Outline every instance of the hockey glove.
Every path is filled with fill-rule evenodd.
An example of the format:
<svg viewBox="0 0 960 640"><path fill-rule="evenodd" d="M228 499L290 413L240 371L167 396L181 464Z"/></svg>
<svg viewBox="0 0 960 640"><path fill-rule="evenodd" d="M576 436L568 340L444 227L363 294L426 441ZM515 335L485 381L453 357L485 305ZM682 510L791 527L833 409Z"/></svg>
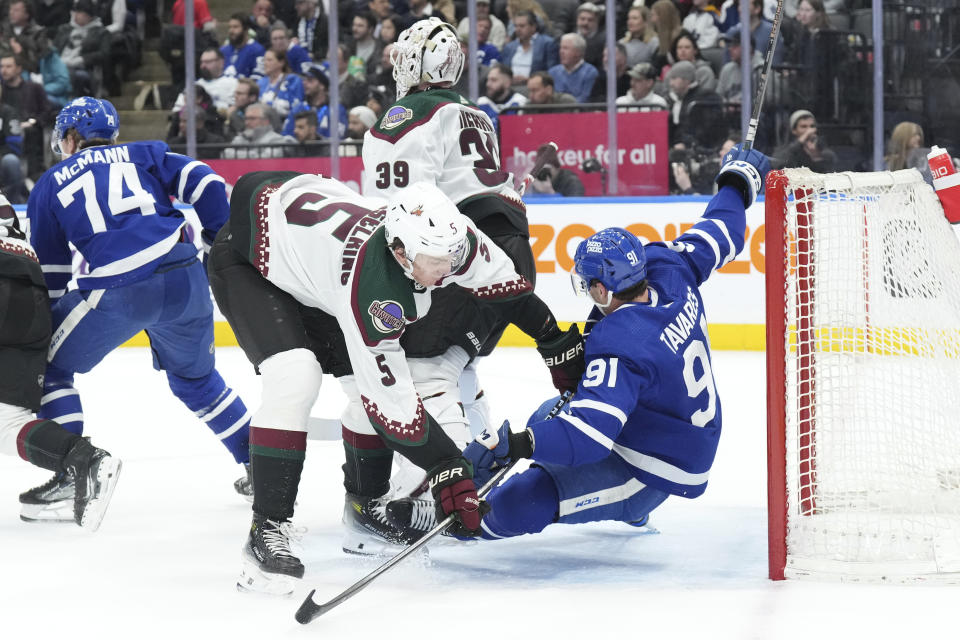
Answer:
<svg viewBox="0 0 960 640"><path fill-rule="evenodd" d="M742 145L738 144L731 149L724 157L722 166L716 180L719 187L730 185L740 190L743 196L745 207L749 208L755 200L758 194L762 192L765 176L771 169L769 159L762 153L753 149L746 151L742 150Z"/></svg>
<svg viewBox="0 0 960 640"><path fill-rule="evenodd" d="M473 473L471 465L463 458L457 458L446 462L435 468L429 476L429 484L435 500L437 522L454 513L456 517L447 530L452 535L463 538L476 537L481 535L480 523L482 518L490 509L489 505L479 499L472 479Z"/></svg>
<svg viewBox="0 0 960 640"><path fill-rule="evenodd" d="M566 333L560 333L557 329L553 335L537 342L537 349L550 371L554 387L562 393L566 391L575 392L585 369L584 344L583 339L576 324L572 324Z"/></svg>
<svg viewBox="0 0 960 640"><path fill-rule="evenodd" d="M509 421L504 421L503 425L496 431L485 429L465 448L463 455L474 467L474 484L478 489L485 484L493 475L498 470L512 461L521 458L529 458L532 454L533 448L530 432L526 429L519 433L510 432Z"/></svg>

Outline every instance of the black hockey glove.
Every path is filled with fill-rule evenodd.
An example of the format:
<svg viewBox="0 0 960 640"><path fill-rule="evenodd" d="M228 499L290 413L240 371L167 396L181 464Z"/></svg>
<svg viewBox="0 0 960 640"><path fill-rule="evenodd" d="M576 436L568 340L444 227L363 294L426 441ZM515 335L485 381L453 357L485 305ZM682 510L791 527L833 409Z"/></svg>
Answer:
<svg viewBox="0 0 960 640"><path fill-rule="evenodd" d="M482 518L490 509L489 505L479 499L473 481L473 468L463 457L448 461L433 469L429 475L429 484L435 500L437 522L441 521L451 514L457 515L447 531L455 536L464 538L477 537L481 535L480 523Z"/></svg>
<svg viewBox="0 0 960 640"><path fill-rule="evenodd" d="M566 333L559 333L559 329L551 336L549 335L537 342L537 349L550 371L554 387L562 393L568 391L575 392L585 369L584 342L577 325L573 323Z"/></svg>

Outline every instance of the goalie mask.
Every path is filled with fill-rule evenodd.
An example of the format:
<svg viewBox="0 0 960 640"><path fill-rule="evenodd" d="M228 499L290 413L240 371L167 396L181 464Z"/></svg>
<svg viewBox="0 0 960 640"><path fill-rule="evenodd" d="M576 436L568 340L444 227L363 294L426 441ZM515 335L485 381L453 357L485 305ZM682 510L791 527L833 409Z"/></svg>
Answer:
<svg viewBox="0 0 960 640"><path fill-rule="evenodd" d="M604 306L609 306L613 295L641 282L646 278L646 259L643 245L636 236L623 228L611 227L598 232L580 243L574 255L574 268L571 274L572 285L578 294L588 294L591 282L598 281L608 289L608 300Z"/></svg>
<svg viewBox="0 0 960 640"><path fill-rule="evenodd" d="M409 263L405 270L411 278L414 260L420 255L449 261L451 274L462 267L466 259L469 245L466 237L469 220L459 212L454 203L435 186L424 182L418 182L395 193L388 205L384 223L386 239L389 246L397 239L402 243Z"/></svg>
<svg viewBox="0 0 960 640"><path fill-rule="evenodd" d="M432 17L417 22L400 34L390 56L394 66L393 77L397 84L397 98L400 99L422 83L438 84L447 82L456 83L460 78L464 64L464 57L458 36L452 26L436 17Z"/></svg>

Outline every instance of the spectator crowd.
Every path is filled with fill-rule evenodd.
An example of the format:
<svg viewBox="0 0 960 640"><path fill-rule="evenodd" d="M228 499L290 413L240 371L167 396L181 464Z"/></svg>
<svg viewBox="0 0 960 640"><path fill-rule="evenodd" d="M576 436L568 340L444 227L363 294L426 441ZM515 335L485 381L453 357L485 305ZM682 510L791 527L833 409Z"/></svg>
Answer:
<svg viewBox="0 0 960 640"><path fill-rule="evenodd" d="M686 191L676 184L678 168L690 176L740 130L742 95L741 55L745 38L751 40L751 67L759 77L776 1L752 0L749 24L741 24L737 0L639 0L605 4L570 0L476 0L476 52L478 105L496 122L502 114L605 109L610 84L618 111L666 111L675 192ZM194 20L198 69L193 93L200 158L267 158L329 154L332 126L337 128L340 155L358 155L363 136L396 98L392 54L398 34L418 20L435 15L456 26L466 53L470 24L465 0L252 0L247 9L214 19L206 0L194 0ZM8 0L0 30L0 75L2 79L0 179L12 202L24 201L30 181L45 169L43 139L57 110L77 95L115 96L121 83L139 62L142 32L135 15L149 0ZM819 135L795 130L808 117L834 123L836 114L815 114L823 54L817 54L823 35L852 28L850 11L866 3L858 0L785 0L786 11L757 147L774 154L774 163L784 167L800 161L814 162L819 170L857 169L846 155L829 150L822 126ZM183 58L185 1L166 2L160 52L171 68L169 144L185 145L186 123ZM614 77L608 79L605 10L615 9ZM337 3L339 43L334 57L328 56L329 17L325 7ZM330 112L330 93L335 83L340 100L336 114ZM456 88L468 97L470 75L465 71Z"/></svg>

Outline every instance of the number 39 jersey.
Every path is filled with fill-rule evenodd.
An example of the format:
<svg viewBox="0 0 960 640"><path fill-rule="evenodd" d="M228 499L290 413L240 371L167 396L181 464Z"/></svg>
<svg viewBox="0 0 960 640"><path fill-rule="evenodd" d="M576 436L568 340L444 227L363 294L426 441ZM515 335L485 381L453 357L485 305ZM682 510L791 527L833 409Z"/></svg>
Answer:
<svg viewBox="0 0 960 640"><path fill-rule="evenodd" d="M407 326L429 312L431 292L407 277L388 249L383 226L385 200L363 197L336 180L314 175L300 175L289 172L265 172L246 175L236 186L230 224L231 246L250 261L266 279L308 307L317 308L335 317L343 333L364 409L374 429L395 444L420 444L437 425L425 411L416 392L399 338ZM441 286L456 283L480 299L503 300L531 293L532 285L514 271L512 261L480 231L468 226L469 251L462 267L442 281ZM238 206L236 200L240 191L254 194L247 207ZM415 452L408 456L417 463Z"/></svg>
<svg viewBox="0 0 960 640"><path fill-rule="evenodd" d="M475 105L451 89L435 89L410 94L391 106L374 126L365 135L362 155L364 166L363 192L367 195L387 194L418 181L426 181L434 184L462 209L465 202L473 198L493 195L508 199L512 206L523 209L519 196L513 189L512 175L501 170L496 132L488 116Z"/></svg>
<svg viewBox="0 0 960 640"><path fill-rule="evenodd" d="M530 425L535 441L533 460L574 465L600 460L613 452L630 465L636 478L643 484L692 499L704 492L721 433L721 407L713 377L706 317L699 288L711 273L729 262L744 248L745 216L742 195L732 187L725 187L710 202L700 222L673 242L648 244L645 248L650 299L648 304L626 303L604 318L595 308L588 322L589 333L585 343L586 371L568 408L555 419Z"/></svg>
<svg viewBox="0 0 960 640"><path fill-rule="evenodd" d="M87 263L90 272L76 280L79 289L101 289L117 287L148 277L180 239L185 217L171 204L171 196L194 206L202 225L206 249L230 213L223 179L203 163L170 151L166 144L157 140L116 145L90 147L72 155L46 171L36 184L27 201L31 240L44 271L51 296L55 298L63 294L72 275L70 244L74 245Z"/></svg>

